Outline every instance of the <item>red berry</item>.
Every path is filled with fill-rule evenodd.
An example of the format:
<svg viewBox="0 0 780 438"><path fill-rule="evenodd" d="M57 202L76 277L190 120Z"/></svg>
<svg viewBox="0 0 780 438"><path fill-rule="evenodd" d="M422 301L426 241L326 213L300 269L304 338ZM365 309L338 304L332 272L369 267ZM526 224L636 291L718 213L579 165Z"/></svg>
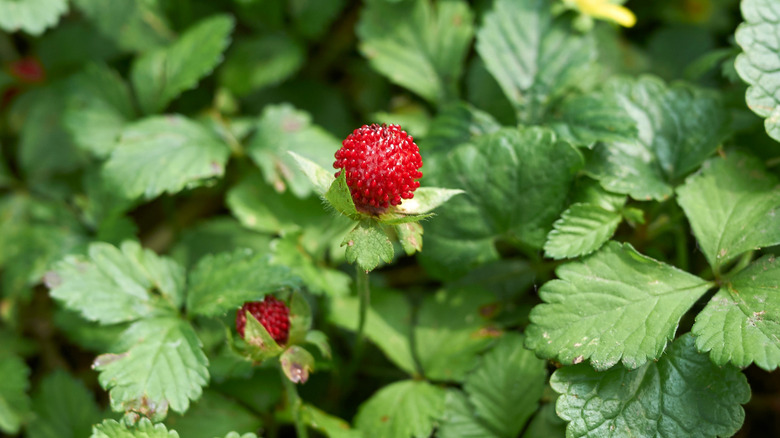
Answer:
<svg viewBox="0 0 780 438"><path fill-rule="evenodd" d="M370 214L380 214L391 205L399 205L403 199L411 199L415 190L419 187L418 179L423 176L419 169L423 166L418 147L410 136L397 125L385 125L371 124L357 129L344 140L341 147L335 154L334 168L341 169L335 176L340 176L342 170L346 173L346 181L357 209Z"/></svg>
<svg viewBox="0 0 780 438"><path fill-rule="evenodd" d="M289 318L289 309L284 302L272 296L266 296L263 301L247 302L238 310L236 317L236 328L241 337L245 338L246 314L246 310L261 323L276 342L281 345L285 344L288 339L290 325Z"/></svg>
<svg viewBox="0 0 780 438"><path fill-rule="evenodd" d="M23 83L37 83L42 82L45 78L45 72L41 63L36 58L28 57L11 62L9 66L9 72Z"/></svg>

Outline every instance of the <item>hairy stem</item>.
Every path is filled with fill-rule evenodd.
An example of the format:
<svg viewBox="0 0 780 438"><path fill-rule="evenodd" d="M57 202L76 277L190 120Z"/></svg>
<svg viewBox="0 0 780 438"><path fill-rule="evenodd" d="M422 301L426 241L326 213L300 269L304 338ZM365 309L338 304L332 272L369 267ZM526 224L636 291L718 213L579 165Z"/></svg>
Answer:
<svg viewBox="0 0 780 438"><path fill-rule="evenodd" d="M356 284L359 301L359 307L358 324L355 347L355 356L353 360L358 361L362 353L365 340L364 330L367 313L370 301L370 292L368 272L356 265Z"/></svg>

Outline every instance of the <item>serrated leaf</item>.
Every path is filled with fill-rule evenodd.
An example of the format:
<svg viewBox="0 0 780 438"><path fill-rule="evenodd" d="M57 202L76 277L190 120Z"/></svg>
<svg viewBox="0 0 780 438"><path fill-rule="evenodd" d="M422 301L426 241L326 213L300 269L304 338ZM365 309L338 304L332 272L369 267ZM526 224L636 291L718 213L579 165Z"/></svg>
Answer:
<svg viewBox="0 0 780 438"><path fill-rule="evenodd" d="M178 261L183 265L190 267L194 265L205 255L234 251L239 248L246 248L258 252L268 251L271 241L271 237L247 229L237 221L231 218L219 216L202 222L194 226L185 228L178 239L178 241L171 251L172 258Z"/></svg>
<svg viewBox="0 0 780 438"><path fill-rule="evenodd" d="M462 381L468 372L475 367L479 353L487 348L496 334L487 329L488 323L480 313L483 307L496 301L495 297L478 289L439 290L435 295L428 295L421 303L414 328L414 343L417 359L426 377L431 380Z"/></svg>
<svg viewBox="0 0 780 438"><path fill-rule="evenodd" d="M391 81L413 91L432 103L438 104L457 96L456 86L462 71L463 61L473 36L473 16L466 2L458 0L439 1L434 4L428 0L417 0L395 4L380 0L368 2L355 29L360 40L360 49L371 65Z"/></svg>
<svg viewBox="0 0 780 438"><path fill-rule="evenodd" d="M556 132L565 139L575 144L591 147L598 142L626 142L636 140L638 136L637 123L618 103L613 96L603 93L593 93L586 95L578 96L565 100L560 107L560 115L556 118L562 121L553 125Z"/></svg>
<svg viewBox="0 0 780 438"><path fill-rule="evenodd" d="M597 55L595 41L591 35L579 33L571 28L568 22L562 19L554 19L548 0L496 0L492 9L484 18L477 36L476 49L488 69L514 106L522 123L532 123L540 121L548 105L567 92L588 83L589 77L593 78L593 65Z"/></svg>
<svg viewBox="0 0 780 438"><path fill-rule="evenodd" d="M288 189L299 198L308 197L312 192L312 183L304 172L300 170L300 162L289 153L293 152L310 160L322 167L332 168L335 152L341 146L338 140L322 128L312 123L310 115L287 104L266 107L257 124L256 131L247 151L249 155L262 171L267 182L280 192ZM315 189L320 189L321 177L318 170Z"/></svg>
<svg viewBox="0 0 780 438"><path fill-rule="evenodd" d="M780 282L780 264L774 255L767 255L758 260L727 281L696 318L692 331L695 336L697 348L703 352L709 352L714 363L718 365L729 363L744 368L753 363L766 370L772 371L780 366L780 296L777 292L777 286Z"/></svg>
<svg viewBox="0 0 780 438"><path fill-rule="evenodd" d="M685 335L675 341L657 362L650 362L633 371L618 366L605 372L597 372L585 364L557 369L551 379L552 388L561 394L556 405L558 414L569 422L566 436L627 436L640 437L675 436L696 437L731 436L740 428L744 419L744 412L741 406L750 399L750 388L745 377L737 368L730 366L718 367L711 363L707 355L696 352L693 336Z"/></svg>
<svg viewBox="0 0 780 438"><path fill-rule="evenodd" d="M63 119L64 125L71 135L76 146L91 153L98 158L105 158L112 152L116 145L123 128L135 115L129 88L119 75L115 71L104 65L90 64L85 68L84 72L75 79L73 86L78 91L70 97Z"/></svg>
<svg viewBox="0 0 780 438"><path fill-rule="evenodd" d="M305 47L293 38L283 32L263 35L250 39L238 40L227 53L225 62L218 73L220 83L233 93L239 96L243 96L257 90L280 83L300 69L306 59Z"/></svg>
<svg viewBox="0 0 780 438"><path fill-rule="evenodd" d="M388 237L378 224L373 221L361 221L342 241L341 246L346 246L346 258L349 263L356 263L359 267L367 272L372 270L378 266L382 260L388 264L392 261L394 254L394 249Z"/></svg>
<svg viewBox="0 0 780 438"><path fill-rule="evenodd" d="M780 244L780 191L777 187L777 178L765 171L763 165L755 158L735 151L728 154L727 159L715 158L705 163L701 172L688 178L685 184L677 189L677 201L685 212L700 248L712 267L716 269L747 251Z"/></svg>
<svg viewBox="0 0 780 438"><path fill-rule="evenodd" d="M229 42L234 23L231 17L223 15L214 15L196 24L183 33L178 40L168 47L159 49L146 53L136 60L132 67L131 78L142 111L147 115L159 112L181 93L196 86L200 79L211 72L222 60L222 55Z"/></svg>
<svg viewBox="0 0 780 438"><path fill-rule="evenodd" d="M737 44L743 49L743 53L738 56L735 63L735 67L741 78L750 85L746 93L747 106L754 112L765 119L765 128L768 134L776 140L780 142L780 40L774 37L780 33L780 5L772 0L743 0L740 5L741 11L745 21L737 29L735 36Z"/></svg>
<svg viewBox="0 0 780 438"><path fill-rule="evenodd" d="M112 410L119 412L138 412L150 418L164 418L169 408L178 413L184 413L188 408L191 400L196 400L201 396L202 388L209 382L208 361L202 350L200 341L189 323L176 317L145 318L131 325L122 335L115 349L120 354L104 354L96 358L93 368L99 371L98 381L110 394Z"/></svg>
<svg viewBox="0 0 780 438"><path fill-rule="evenodd" d="M430 128L427 134L419 143L423 153L430 150L443 151L448 151L461 144L469 142L475 137L496 132L502 127L490 114L480 110L463 101L458 103L444 106L430 123Z"/></svg>
<svg viewBox="0 0 780 438"><path fill-rule="evenodd" d="M29 438L81 438L89 435L93 424L97 423L102 419L102 415L95 401L92 393L87 390L83 383L75 379L62 370L58 370L48 376L43 380L33 401L34 418L27 427L26 431Z"/></svg>
<svg viewBox="0 0 780 438"><path fill-rule="evenodd" d="M516 438L532 414L536 411L545 386L546 375L545 362L535 357L533 353L523 347L522 336L509 334L503 336L493 349L484 355L481 362L467 378L464 387L469 400L452 400L461 411L460 415L444 422L443 429L448 431L444 436L470 436L455 429L455 425L464 424L476 431L483 430L484 436Z"/></svg>
<svg viewBox="0 0 780 438"><path fill-rule="evenodd" d="M144 52L167 44L173 39L174 35L163 12L159 0L146 0L141 2L134 0L113 0L109 3L102 0L72 0L75 5L90 19L91 23L105 35L115 41L121 49L139 52Z"/></svg>
<svg viewBox="0 0 780 438"><path fill-rule="evenodd" d="M94 243L89 246L88 257L70 256L56 265L44 280L51 290L51 296L60 301L68 308L79 312L85 319L105 324L132 321L140 318L173 313L183 302L184 275L183 268L171 260L157 255L149 249L143 249L137 242L127 241L118 248L105 243Z"/></svg>
<svg viewBox="0 0 780 438"><path fill-rule="evenodd" d="M132 199L139 197L150 199L167 192L174 194L187 188L203 184L209 179L222 176L226 162L230 153L228 146L210 133L207 129L183 116L173 115L150 117L128 126L123 130L118 144L103 168L103 177L115 186L122 196Z"/></svg>
<svg viewBox="0 0 780 438"><path fill-rule="evenodd" d="M583 260L562 265L555 271L559 279L546 282L540 290L540 296L544 302L533 309L530 315L531 324L526 331L526 345L542 357L555 359L564 364L577 364L588 359L596 370L605 370L620 362L628 368L633 369L661 356L669 340L673 338L681 317L711 286L707 281L640 254L631 245L610 242L598 252Z"/></svg>
<svg viewBox="0 0 780 438"><path fill-rule="evenodd" d="M622 220L622 215L618 212L608 210L597 205L582 203L575 203L567 209L553 225L553 229L548 235L544 248L546 257L557 259L570 258L588 254L600 248L613 234Z"/></svg>
<svg viewBox="0 0 780 438"><path fill-rule="evenodd" d="M30 372L26 365L22 360L15 356L9 355L0 356L0 376L4 376L0 380L0 431L15 435L19 430L28 413L30 406L30 401L27 391L29 384L28 376Z"/></svg>
<svg viewBox="0 0 780 438"><path fill-rule="evenodd" d="M461 390L449 389L445 399L445 407L437 435L442 438L499 438L499 436L476 417L474 410L467 397Z"/></svg>
<svg viewBox="0 0 780 438"><path fill-rule="evenodd" d="M304 234L298 233L290 233L281 238L277 239L272 243L273 255L273 262L279 265L288 266L294 275L298 276L311 294L326 294L332 296L341 296L349 294L352 279L349 275L342 271L323 266L321 262L315 259L303 246L307 240ZM341 241L340 237L336 241Z"/></svg>
<svg viewBox="0 0 780 438"><path fill-rule="evenodd" d="M266 295L284 288L293 288L299 286L299 281L286 267L273 265L268 254L256 253L247 249L241 249L231 252L204 256L189 274L190 287L187 296L187 308L190 313L207 316L217 316L238 308L248 301L259 301Z"/></svg>
<svg viewBox="0 0 780 438"><path fill-rule="evenodd" d="M179 438L179 434L175 431L168 431L164 424L153 424L148 418L142 418L135 426L128 428L125 423L110 419L105 420L100 424L94 426L92 430L92 434L90 438Z"/></svg>
<svg viewBox="0 0 780 438"><path fill-rule="evenodd" d="M424 381L401 381L386 386L373 395L370 399L361 405L355 418L354 423L356 428L377 438L425 438L430 436L435 426L434 421L442 415L444 410L445 390L434 386Z"/></svg>
<svg viewBox="0 0 780 438"><path fill-rule="evenodd" d="M165 424L178 432L180 436L190 438L212 438L222 436L232 431L257 431L263 424L256 414L238 402L224 396L214 390L206 390L201 398L183 415L175 414L169 415L166 419Z"/></svg>
<svg viewBox="0 0 780 438"><path fill-rule="evenodd" d="M716 95L682 84L668 86L662 81L649 75L635 79L616 78L607 83L603 92L618 102L621 108L635 120L638 128L638 141L604 143L597 145L587 170L609 191L628 195L637 200L663 200L672 195L674 186L688 173L696 168L713 153L724 137L728 128L727 117L722 105Z"/></svg>
<svg viewBox="0 0 780 438"><path fill-rule="evenodd" d="M428 176L431 185L464 189L465 193L451 199L436 210L438 215L427 223L426 231L428 249L436 243L431 236L456 238L460 241L507 237L541 249L546 235L563 208L574 176L582 164L582 157L570 144L556 140L552 131L536 128L512 129L506 128L494 133L476 138L473 143L459 146L443 159L440 166L431 170Z"/></svg>
<svg viewBox="0 0 780 438"><path fill-rule="evenodd" d="M67 0L26 0L22 1L10 0L0 0L0 29L5 31L11 33L21 30L33 35L41 35L46 28L56 25L61 16L67 12L68 8Z"/></svg>
<svg viewBox="0 0 780 438"><path fill-rule="evenodd" d="M410 323L412 317L410 304L401 293L379 289L374 287L371 291L371 299L365 322L364 332L367 338L376 344L389 359L401 369L411 375L417 375L415 360L413 356L410 342L412 329ZM328 315L329 321L335 325L356 332L358 325L358 313L359 305L357 297L337 297L332 300Z"/></svg>

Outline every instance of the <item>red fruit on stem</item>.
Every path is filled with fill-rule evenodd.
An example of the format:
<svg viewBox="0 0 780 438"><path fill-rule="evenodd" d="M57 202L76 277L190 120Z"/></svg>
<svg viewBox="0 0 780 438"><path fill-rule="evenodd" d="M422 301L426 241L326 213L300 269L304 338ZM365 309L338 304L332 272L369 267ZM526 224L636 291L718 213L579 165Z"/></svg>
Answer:
<svg viewBox="0 0 780 438"><path fill-rule="evenodd" d="M343 170L346 174L346 180L356 208L362 212L378 215L390 206L399 205L403 199L411 199L415 190L419 187L418 179L423 176L419 169L423 166L418 147L410 136L397 125L385 125L371 124L357 129L342 142L342 147L335 154L334 168L341 170L335 174L338 178Z"/></svg>
<svg viewBox="0 0 780 438"><path fill-rule="evenodd" d="M22 82L30 84L42 82L45 78L45 72L41 63L36 58L28 57L11 62L9 66L9 70L11 74Z"/></svg>
<svg viewBox="0 0 780 438"><path fill-rule="evenodd" d="M238 310L236 317L236 328L241 337L245 338L246 316L246 311L249 311L251 315L261 323L276 342L281 345L287 342L290 328L289 315L289 309L284 302L272 296L266 296L263 301L247 302Z"/></svg>

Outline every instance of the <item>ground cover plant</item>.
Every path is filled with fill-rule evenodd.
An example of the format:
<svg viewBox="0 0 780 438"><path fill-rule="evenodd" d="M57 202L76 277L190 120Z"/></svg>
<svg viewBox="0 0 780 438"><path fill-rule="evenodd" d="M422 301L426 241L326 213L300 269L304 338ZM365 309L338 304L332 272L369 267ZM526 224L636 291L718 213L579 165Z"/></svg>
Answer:
<svg viewBox="0 0 780 438"><path fill-rule="evenodd" d="M25 437L161 438L345 437L651 437L780 436L780 260L780 3L775 0L229 0L0 0L0 435Z"/></svg>

